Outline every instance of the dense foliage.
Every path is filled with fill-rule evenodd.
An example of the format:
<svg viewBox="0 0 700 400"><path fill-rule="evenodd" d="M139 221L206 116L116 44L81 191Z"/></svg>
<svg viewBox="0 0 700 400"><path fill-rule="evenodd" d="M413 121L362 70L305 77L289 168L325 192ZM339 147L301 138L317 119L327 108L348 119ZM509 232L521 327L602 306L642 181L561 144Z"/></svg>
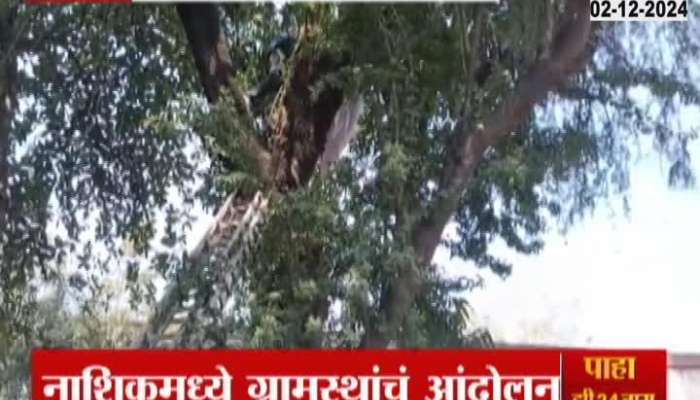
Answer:
<svg viewBox="0 0 700 400"><path fill-rule="evenodd" d="M451 280L420 264L414 240L416 225L435 214L448 213L457 235L443 242L454 255L506 277L513 266L491 249L498 240L517 252L534 255L544 246L541 237L554 224L565 229L607 197L627 189L632 141L650 134L669 163L669 184L687 185L693 182L686 145L696 134L677 122L680 111L700 105L697 27L689 23L595 25L584 69L532 111L505 140L486 152L475 176L460 194L457 210L440 209L440 188L462 131L477 128L500 106L538 61L548 58L557 28L568 17L562 1L502 1L497 5L419 4L343 5L297 4L278 9L268 4L222 5L221 22L242 85L249 88L265 76L264 49L273 37L311 22L317 29L312 46L348 54L353 63L320 83L362 94L367 108L358 137L348 156L327 176L314 175L307 188L275 196L251 257L237 274L236 309L221 336L239 346L358 346L369 327L385 332L399 346L469 346L465 325L465 294L476 283L467 278ZM202 209L212 213L230 191L263 187L236 139L249 134L227 100L207 105L175 6L86 6L38 7L11 0L0 3L0 101L0 149L7 149L0 185L10 201L0 203L0 376L0 381L15 373L20 350L35 345L128 345L126 336L99 331L114 340L84 342L79 330L45 328L61 339L37 336L37 321L48 314L38 295L54 285L62 289L52 304L89 328L89 318L102 319L123 297L104 296L106 281L126 279L130 304L140 313L157 299L155 271L167 281L182 264L190 225ZM381 302L395 278L414 270L422 289L399 326L393 326ZM220 156L237 161L232 171ZM205 271L199 285L208 285Z"/></svg>

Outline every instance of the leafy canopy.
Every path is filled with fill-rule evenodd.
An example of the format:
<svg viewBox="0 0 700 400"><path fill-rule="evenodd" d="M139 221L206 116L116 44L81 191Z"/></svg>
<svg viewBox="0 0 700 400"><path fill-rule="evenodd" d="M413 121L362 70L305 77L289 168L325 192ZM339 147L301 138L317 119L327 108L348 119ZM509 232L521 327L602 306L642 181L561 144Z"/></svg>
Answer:
<svg viewBox="0 0 700 400"><path fill-rule="evenodd" d="M67 278L76 294L98 293L107 278L126 270L133 304L155 301L155 282L142 279L152 267L168 279L181 264L188 230L199 207L211 212L230 191L259 184L236 140L246 134L225 100L213 106L206 103L181 24L173 6L92 6L32 7L12 1L1 4L2 12L15 15L0 45L2 65L15 70L16 76L0 75L0 88L13 86L19 106L11 118L8 186L11 196L7 222L0 232L0 340L10 344L31 340L30 329L36 310L36 289ZM306 189L277 198L240 281L234 317L223 334L246 346L357 346L367 325L384 322L379 300L395 277L408 269L418 269L410 231L433 206L460 127L477 127L502 103L535 62L547 56L556 23L564 19L563 2L502 1L497 5L429 4L291 5L278 9L269 4L221 5L221 23L243 86L251 87L265 76L264 48L274 37L312 20L320 29L313 45L348 52L353 64L328 82L362 93L367 108L358 140L331 176L314 178ZM632 141L649 135L669 162L669 183L679 186L693 183L686 146L696 133L678 122L679 112L700 105L697 74L698 41L690 23L606 24L595 26L593 53L584 71L533 111L503 143L488 151L452 218L457 234L443 243L454 255L506 277L513 266L491 250L498 240L519 253L534 254L543 248L542 236L554 223L565 229L607 197L627 189ZM464 292L476 284L468 279L450 280L431 269L419 273L428 291L412 307L399 342L400 346L464 346ZM216 155L239 161L236 170L226 170Z"/></svg>

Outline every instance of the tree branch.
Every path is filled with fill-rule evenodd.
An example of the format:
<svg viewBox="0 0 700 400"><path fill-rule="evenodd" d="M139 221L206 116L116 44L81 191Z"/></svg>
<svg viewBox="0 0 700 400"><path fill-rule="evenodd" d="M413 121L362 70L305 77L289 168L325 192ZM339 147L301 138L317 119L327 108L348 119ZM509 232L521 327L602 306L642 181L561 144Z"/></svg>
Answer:
<svg viewBox="0 0 700 400"><path fill-rule="evenodd" d="M15 45L18 34L14 30L14 25L17 13L17 4L8 4L0 8L0 56L0 92L0 226L5 227L9 205L10 197L9 181L10 133L17 101L16 96L16 75L17 71Z"/></svg>
<svg viewBox="0 0 700 400"><path fill-rule="evenodd" d="M326 51L307 51L303 55L298 52L292 60L289 78L277 96L279 102L273 105L274 114L268 132L271 139L270 151L252 138L246 146L258 145L264 159L259 170L270 176L273 186L269 193L231 194L219 210L211 227L195 250L186 257L186 263L173 283L167 287L164 296L156 307L143 336L135 340L134 344L147 347L156 344L166 334L179 311L183 311L182 298L191 297L190 289L195 290L197 274L205 264L226 265L227 269L215 270L214 291L219 293L209 299L197 298L203 302L210 302L223 312L233 290L234 283L232 271L255 238L253 234L265 211L271 194L304 187L309 180L326 144L326 137L336 121L342 126L348 126L335 118L343 101L343 91L330 85L322 89L315 100L312 89L326 75L335 72L348 63L347 57ZM234 105L240 114L251 117L242 91L238 86L234 76L237 71L229 56L223 35L219 27L218 6L211 4L179 4L177 9L185 29L206 96L211 103L219 103L224 90L232 90ZM199 306L210 308L205 304L197 304L186 311L192 316ZM327 302L322 298L321 317L326 315ZM357 114L350 112L350 120L356 120ZM350 139L339 133L344 141ZM183 285L187 293L181 293Z"/></svg>
<svg viewBox="0 0 700 400"><path fill-rule="evenodd" d="M561 87L567 79L582 68L588 58L592 31L589 16L589 0L568 0L566 12L568 16L562 24L558 35L554 38L549 56L538 62L520 82L514 91L493 114L473 129L468 129L465 122L468 118L462 118L455 128L460 134L454 156L445 169L441 181L440 189L430 214L415 227L412 240L419 268L428 267L440 242L444 228L453 214L457 211L461 195L471 181L486 151L508 135L513 129L527 117L537 103L541 101L551 92ZM369 327L363 340L363 347L384 347L396 337L404 320L421 288L418 268L406 268L395 280L382 300L381 310L386 319L383 330L376 326Z"/></svg>
<svg viewBox="0 0 700 400"><path fill-rule="evenodd" d="M238 69L231 58L224 34L220 26L218 5L209 3L177 4L177 11L185 30L186 34L206 97L210 103L215 104L226 90L230 91L233 96L235 109L243 120L243 124L250 132L254 132L255 128L254 119L247 104L245 93L236 80ZM258 164L258 170L266 174L270 166L270 154L259 141L251 137L243 146L254 156Z"/></svg>
<svg viewBox="0 0 700 400"><path fill-rule="evenodd" d="M219 23L219 14L217 6L213 4L177 4L177 11L184 27L205 94L210 103L216 103L223 89L229 85L229 79L235 75L237 71L229 55L225 39Z"/></svg>

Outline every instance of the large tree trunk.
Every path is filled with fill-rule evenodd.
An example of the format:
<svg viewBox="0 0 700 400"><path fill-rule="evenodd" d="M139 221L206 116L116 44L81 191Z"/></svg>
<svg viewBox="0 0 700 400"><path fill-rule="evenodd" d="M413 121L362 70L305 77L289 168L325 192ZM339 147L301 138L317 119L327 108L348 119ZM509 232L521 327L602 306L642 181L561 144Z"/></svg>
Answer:
<svg viewBox="0 0 700 400"><path fill-rule="evenodd" d="M151 319L144 334L135 344L142 346L157 346L163 344L161 339L170 338L182 345L201 345L208 339L212 341L210 345L225 345L224 339L210 334L222 327L226 320L225 309L231 298L236 277L236 270L254 243L256 227L262 222L272 193L283 193L303 187L307 184L326 145L326 135L340 122L335 117L343 102L343 92L334 88L324 89L314 101L310 88L323 76L338 69L348 61L342 57L328 53L315 53L293 59L293 75L281 98L281 103L273 107L272 124L265 136L273 137L269 148L261 142L251 139L246 149L258 160L258 168L271 183L265 192L231 194L219 210L213 224L195 250L189 255L175 282L168 286ZM232 93L237 114L253 129L253 117L248 107L243 90L236 80L237 69L220 28L218 8L212 4L179 4L177 10L184 27L206 97L212 103L217 103L225 87ZM213 270L214 288L197 288L196 279L205 266ZM332 163L336 152L324 158L324 165ZM201 289L212 290L206 297L196 294ZM325 315L327 306L318 312ZM357 118L358 113L348 112Z"/></svg>
<svg viewBox="0 0 700 400"><path fill-rule="evenodd" d="M417 264L422 268L429 268L445 227L452 215L456 212L463 192L472 179L486 150L502 140L531 113L535 105L546 97L548 93L558 89L573 75L583 67L590 54L591 26L588 0L567 0L567 16L561 24L547 57L535 65L498 109L479 126L472 130L467 130L463 119L455 128L459 134L459 143L451 161L443 173L436 202L431 209L431 213L416 226L413 232L413 245L417 258ZM416 298L421 292L420 270L406 268L395 280L381 302L381 311L386 320L384 324L369 327L363 339L363 347L385 347L400 334L400 329Z"/></svg>
<svg viewBox="0 0 700 400"><path fill-rule="evenodd" d="M567 15L553 41L549 55L535 66L498 110L475 129L469 131L464 123L457 124L460 140L440 182L440 192L429 216L416 225L413 231L413 246L421 269L429 267L445 226L458 207L460 197L480 164L485 151L502 139L532 111L533 107L549 93L559 87L586 63L591 33L587 0L568 0ZM322 94L317 102L310 101L309 89L315 80L348 61L326 54L294 59L294 74L272 116L273 123L268 133L273 139L270 148L256 142L249 146L259 157L261 168L268 171L272 185L268 190L282 194L304 186L311 176L325 146L326 136L343 101L342 92L331 89ZM216 265L219 288L215 300L218 307L225 307L229 297L237 264L254 240L253 230L262 219L268 199L262 192L251 196L230 196L217 214L216 220L196 251L188 257L187 267L181 272L180 283L192 282L202 267ZM206 95L211 102L217 102L224 88L229 88L233 94L237 112L243 117L251 117L242 90L235 81L236 70L219 27L217 6L209 4L177 5ZM363 346L383 347L398 336L405 318L421 290L420 270L409 269L401 273L381 300L380 308L387 323L367 327ZM154 345L174 320L179 310L191 317L199 315L198 307L212 304L195 304L194 309L185 309L178 285L173 283L159 305L141 345Z"/></svg>

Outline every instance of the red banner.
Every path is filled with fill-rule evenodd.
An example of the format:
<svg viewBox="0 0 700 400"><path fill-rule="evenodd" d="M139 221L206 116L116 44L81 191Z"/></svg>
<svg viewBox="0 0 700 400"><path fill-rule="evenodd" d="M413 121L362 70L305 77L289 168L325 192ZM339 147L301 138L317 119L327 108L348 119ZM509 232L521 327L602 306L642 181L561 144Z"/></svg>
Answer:
<svg viewBox="0 0 700 400"><path fill-rule="evenodd" d="M32 399L37 400L51 399L68 400L119 400L128 399L149 400L172 399L184 400L235 399L298 400L360 399L491 400L666 400L666 351L641 350L397 350L375 351L325 350L215 350L209 351L175 350L37 350L32 353Z"/></svg>

